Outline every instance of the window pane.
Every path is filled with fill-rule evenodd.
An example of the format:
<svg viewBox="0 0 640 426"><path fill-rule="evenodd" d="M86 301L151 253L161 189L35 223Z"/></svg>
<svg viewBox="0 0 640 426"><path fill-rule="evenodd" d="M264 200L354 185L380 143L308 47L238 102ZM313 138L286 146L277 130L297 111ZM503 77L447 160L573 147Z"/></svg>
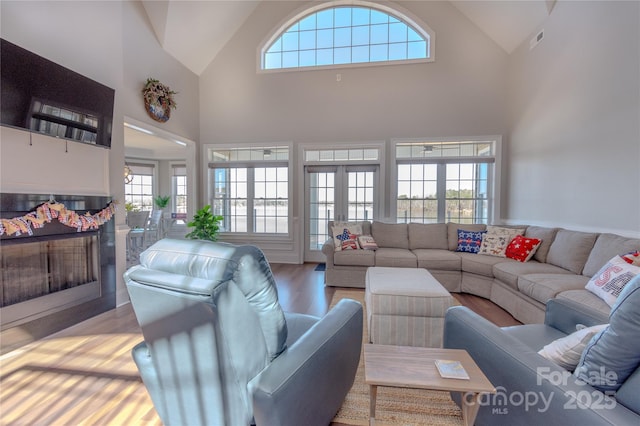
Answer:
<svg viewBox="0 0 640 426"><path fill-rule="evenodd" d="M333 30L329 29L325 29L317 31L317 45L318 49L327 48L333 47Z"/></svg>
<svg viewBox="0 0 640 426"><path fill-rule="evenodd" d="M287 51L299 50L298 49L298 41L299 35L298 37L299 32L295 32L291 33L287 33L283 34L282 39L282 50Z"/></svg>
<svg viewBox="0 0 640 426"><path fill-rule="evenodd" d="M428 41L419 32L410 27L401 19L375 9L360 7L337 6L325 9L303 18L284 32L264 54L263 65L266 69L320 66L327 66L335 64L359 63L427 58L429 50ZM293 54L282 56L281 52L298 52L297 60ZM345 48L330 52L331 48Z"/></svg>

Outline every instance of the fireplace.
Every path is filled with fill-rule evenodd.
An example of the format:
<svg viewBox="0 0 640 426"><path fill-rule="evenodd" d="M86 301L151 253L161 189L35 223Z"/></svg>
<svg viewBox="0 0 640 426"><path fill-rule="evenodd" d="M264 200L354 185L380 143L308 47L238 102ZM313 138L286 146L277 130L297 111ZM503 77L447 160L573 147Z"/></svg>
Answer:
<svg viewBox="0 0 640 426"><path fill-rule="evenodd" d="M113 219L94 229L79 232L74 228L62 224L55 218L41 228L33 230L32 234L6 235L0 236L0 308L2 353L72 325L90 317L115 307L115 240ZM105 208L111 199L101 196L39 195L28 194L0 194L0 217L4 219L21 217L53 198L56 203L83 215L87 212L95 214Z"/></svg>

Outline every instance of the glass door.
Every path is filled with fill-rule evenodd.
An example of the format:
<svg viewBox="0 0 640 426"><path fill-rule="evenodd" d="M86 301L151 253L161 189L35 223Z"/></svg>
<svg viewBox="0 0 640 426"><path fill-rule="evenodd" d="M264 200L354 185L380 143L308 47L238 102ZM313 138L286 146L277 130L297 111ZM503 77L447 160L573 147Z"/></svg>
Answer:
<svg viewBox="0 0 640 426"><path fill-rule="evenodd" d="M329 237L328 221L350 221L373 220L377 198L376 194L378 165L341 165L339 166L306 166L305 171L305 186L307 197L306 207L305 242L305 261L318 262L323 262L325 258L321 251L323 245Z"/></svg>

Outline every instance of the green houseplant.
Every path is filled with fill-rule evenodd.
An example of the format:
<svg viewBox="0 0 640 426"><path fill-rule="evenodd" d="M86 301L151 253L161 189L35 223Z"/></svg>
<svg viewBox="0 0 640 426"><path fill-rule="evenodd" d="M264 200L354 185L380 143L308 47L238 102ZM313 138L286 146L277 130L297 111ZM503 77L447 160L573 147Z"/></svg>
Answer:
<svg viewBox="0 0 640 426"><path fill-rule="evenodd" d="M204 207L198 210L191 221L187 223L187 227L195 228L184 237L191 239L199 239L213 241L217 241L219 229L219 223L223 220L223 216L217 216L212 214L210 205L205 205Z"/></svg>
<svg viewBox="0 0 640 426"><path fill-rule="evenodd" d="M156 206L160 209L162 209L166 208L170 200L170 196L158 196L154 198L154 202Z"/></svg>

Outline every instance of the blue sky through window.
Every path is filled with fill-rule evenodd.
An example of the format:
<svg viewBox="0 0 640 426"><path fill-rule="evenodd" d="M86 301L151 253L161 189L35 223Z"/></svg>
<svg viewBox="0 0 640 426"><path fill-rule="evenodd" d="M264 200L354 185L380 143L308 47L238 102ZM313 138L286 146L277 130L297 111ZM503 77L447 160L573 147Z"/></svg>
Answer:
<svg viewBox="0 0 640 426"><path fill-rule="evenodd" d="M263 69L274 69L311 67L358 63L411 60L429 58L429 39L401 20L384 12L372 8L339 6L316 12L301 19L292 25L274 41L264 53L263 60Z"/></svg>

